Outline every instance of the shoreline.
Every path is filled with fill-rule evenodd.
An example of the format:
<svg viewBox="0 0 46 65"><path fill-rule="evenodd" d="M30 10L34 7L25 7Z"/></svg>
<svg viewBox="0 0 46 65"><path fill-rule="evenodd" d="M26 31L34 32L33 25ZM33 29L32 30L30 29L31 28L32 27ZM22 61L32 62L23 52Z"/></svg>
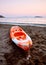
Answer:
<svg viewBox="0 0 46 65"><path fill-rule="evenodd" d="M46 27L46 24L39 24L35 23L37 24L33 23L21 23L9 22L0 22L0 24L9 25L17 25L26 26L24 25L28 26L32 26L41 27Z"/></svg>

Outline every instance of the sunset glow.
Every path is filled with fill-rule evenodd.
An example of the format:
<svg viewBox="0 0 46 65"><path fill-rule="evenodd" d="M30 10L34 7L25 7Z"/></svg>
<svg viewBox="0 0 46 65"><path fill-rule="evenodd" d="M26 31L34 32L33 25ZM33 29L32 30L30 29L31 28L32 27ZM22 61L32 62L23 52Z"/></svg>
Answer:
<svg viewBox="0 0 46 65"><path fill-rule="evenodd" d="M46 16L46 0L0 0L0 12L1 16L2 14L6 16L32 16L37 15Z"/></svg>

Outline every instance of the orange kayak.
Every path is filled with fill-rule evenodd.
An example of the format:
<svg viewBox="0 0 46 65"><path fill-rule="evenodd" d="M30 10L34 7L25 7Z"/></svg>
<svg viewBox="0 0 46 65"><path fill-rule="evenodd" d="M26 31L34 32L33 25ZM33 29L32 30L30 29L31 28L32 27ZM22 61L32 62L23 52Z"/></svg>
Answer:
<svg viewBox="0 0 46 65"><path fill-rule="evenodd" d="M29 48L29 43L31 48L32 44L32 40L31 39L27 34L21 27L17 26L13 26L12 28L11 26L10 33L10 37L15 44L21 48L25 50L28 50Z"/></svg>

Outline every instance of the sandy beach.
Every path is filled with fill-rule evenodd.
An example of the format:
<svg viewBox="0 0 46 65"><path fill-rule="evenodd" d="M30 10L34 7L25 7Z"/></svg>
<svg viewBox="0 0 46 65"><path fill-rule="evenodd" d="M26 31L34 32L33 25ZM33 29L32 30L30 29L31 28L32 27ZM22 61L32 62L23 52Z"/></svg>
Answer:
<svg viewBox="0 0 46 65"><path fill-rule="evenodd" d="M30 37L32 38L33 44L32 48L30 50L31 57L29 61L25 60L25 59L27 52L26 52L20 48L15 45L11 40L9 34L10 36L10 29L12 26L13 25L0 24L0 65L46 65L46 27L42 27L28 26L21 26Z"/></svg>

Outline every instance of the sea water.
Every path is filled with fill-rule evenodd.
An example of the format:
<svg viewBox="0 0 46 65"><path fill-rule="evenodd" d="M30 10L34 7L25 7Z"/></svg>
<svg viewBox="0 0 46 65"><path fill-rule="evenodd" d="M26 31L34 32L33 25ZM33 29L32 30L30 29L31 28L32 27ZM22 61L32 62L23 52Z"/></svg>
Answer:
<svg viewBox="0 0 46 65"><path fill-rule="evenodd" d="M45 26L46 28L46 18L36 18L24 17L16 17L12 18L8 17L10 18L0 18L0 24L6 24L19 25L26 25L39 26Z"/></svg>

